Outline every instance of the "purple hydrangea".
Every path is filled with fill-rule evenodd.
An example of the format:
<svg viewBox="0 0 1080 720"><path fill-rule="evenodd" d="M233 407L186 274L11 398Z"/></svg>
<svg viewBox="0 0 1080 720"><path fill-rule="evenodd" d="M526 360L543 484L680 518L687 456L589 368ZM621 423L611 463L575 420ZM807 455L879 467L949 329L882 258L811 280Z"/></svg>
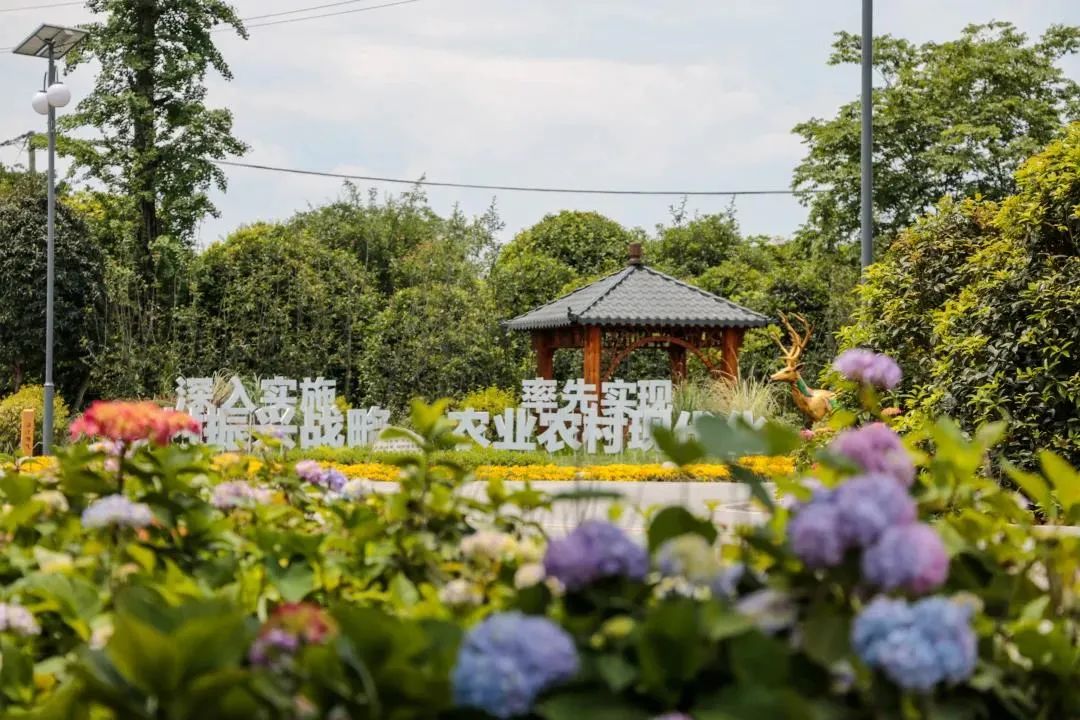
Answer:
<svg viewBox="0 0 1080 720"><path fill-rule="evenodd" d="M340 493L345 487L348 481L347 477L337 469L331 468L324 469L316 460L305 460L297 463L295 469L299 477L308 482L334 493Z"/></svg>
<svg viewBox="0 0 1080 720"><path fill-rule="evenodd" d="M817 501L809 504L798 511L788 525L788 536L793 551L807 566L813 568L831 567L841 564L846 547L839 528L840 516L838 510L832 503L825 501Z"/></svg>
<svg viewBox="0 0 1080 720"><path fill-rule="evenodd" d="M833 367L848 379L885 389L892 389L897 386L902 378L902 371L895 361L889 356L862 349L853 349L841 353L834 361Z"/></svg>
<svg viewBox="0 0 1080 720"><path fill-rule="evenodd" d="M146 504L134 502L122 495L111 495L99 499L90 504L83 512L81 518L82 523L85 528L100 528L112 526L123 526L137 528L145 527L153 521L154 517L152 511Z"/></svg>
<svg viewBox="0 0 1080 720"><path fill-rule="evenodd" d="M848 546L868 547L873 544L886 529L893 526L910 524L916 520L916 504L904 487L895 482L891 477L879 474L870 474L852 478L837 489L832 499L838 513L838 529L842 541Z"/></svg>
<svg viewBox="0 0 1080 720"><path fill-rule="evenodd" d="M941 585L948 578L949 558L941 538L933 528L923 523L907 524L886 529L875 544L865 551L862 558L862 573L865 580L881 589L889 591L901 589L914 593L925 593Z"/></svg>
<svg viewBox="0 0 1080 720"><path fill-rule="evenodd" d="M579 660L572 638L561 628L546 618L524 615L517 611L492 615L468 632L460 648L452 677L455 704L460 707L478 708L497 718L508 718L528 713L539 695L547 689L571 679L579 670Z"/></svg>
<svg viewBox="0 0 1080 720"><path fill-rule="evenodd" d="M305 460L297 462L294 469L299 477L304 480L313 483L317 483L323 472L323 468L317 461L311 460Z"/></svg>
<svg viewBox="0 0 1080 720"><path fill-rule="evenodd" d="M249 650L248 659L252 664L267 667L277 664L284 658L290 657L296 653L300 646L300 639L298 635L281 628L271 628L257 637Z"/></svg>
<svg viewBox="0 0 1080 720"><path fill-rule="evenodd" d="M857 616L852 631L852 643L856 653L868 666L882 670L889 679L904 689L926 692L942 681L956 683L968 678L973 671L976 659L976 639L970 624L971 608L940 597L925 598L911 605L903 600L878 597Z"/></svg>
<svg viewBox="0 0 1080 720"><path fill-rule="evenodd" d="M593 582L605 578L620 576L638 580L643 579L648 571L649 559L645 549L633 541L620 529L612 524L601 521L585 521L565 537L549 543L544 559L546 576L555 578L571 591L579 590Z"/></svg>
<svg viewBox="0 0 1080 720"><path fill-rule="evenodd" d="M236 507L245 507L269 503L272 497L272 492L268 489L256 487L244 481L227 481L214 487L211 502L214 506L220 509L226 509Z"/></svg>
<svg viewBox="0 0 1080 720"><path fill-rule="evenodd" d="M883 474L889 476L905 487L910 487L915 477L915 469L913 461L898 435L884 423L872 423L853 430L848 430L838 435L830 446L831 450L855 463L863 472Z"/></svg>

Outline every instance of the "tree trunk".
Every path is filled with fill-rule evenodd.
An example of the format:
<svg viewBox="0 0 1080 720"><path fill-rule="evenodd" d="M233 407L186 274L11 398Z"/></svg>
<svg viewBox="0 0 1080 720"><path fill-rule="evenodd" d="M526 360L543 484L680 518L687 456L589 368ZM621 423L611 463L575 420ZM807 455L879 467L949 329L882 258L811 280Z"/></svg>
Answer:
<svg viewBox="0 0 1080 720"><path fill-rule="evenodd" d="M155 69L157 62L156 25L158 12L157 0L145 0L136 5L136 24L138 28L138 39L135 46L134 101L137 105L133 117L133 133L132 137L134 168L132 180L140 218L139 235L139 263L145 280L151 289L155 284L154 265L151 250L152 244L160 232L157 210L155 101L156 87Z"/></svg>

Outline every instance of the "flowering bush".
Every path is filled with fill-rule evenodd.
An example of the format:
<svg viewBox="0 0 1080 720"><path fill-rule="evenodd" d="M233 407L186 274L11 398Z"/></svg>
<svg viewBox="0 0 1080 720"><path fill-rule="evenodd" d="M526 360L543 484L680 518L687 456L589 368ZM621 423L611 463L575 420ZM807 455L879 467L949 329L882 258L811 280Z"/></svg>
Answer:
<svg viewBox="0 0 1080 720"><path fill-rule="evenodd" d="M438 453L459 443L439 407L415 406L411 430L391 430L423 450L396 467L397 492L366 492L338 468L284 462L272 442L261 458L213 458L206 448L154 441L155 423L142 424L144 437L116 433L124 448L74 444L32 475L10 468L1 476L0 713L7 717L179 720L195 718L510 718L782 718L1080 717L1080 538L1064 526L1080 522L1080 474L1053 454L1044 454L1041 473L1012 472L1025 496L983 475L988 450L1002 437L1000 425L967 437L946 420L901 439L885 423L843 428L817 453L812 477L776 477L779 502L737 458L784 455L804 442L792 429L704 422L697 439L681 442L660 432L658 441L681 466L724 462L732 478L748 483L767 521L721 536L715 524L678 506L648 510L645 536L635 538L609 522L587 521L561 538L545 538L529 514L567 500L489 479L483 501L457 491L474 477Z"/></svg>

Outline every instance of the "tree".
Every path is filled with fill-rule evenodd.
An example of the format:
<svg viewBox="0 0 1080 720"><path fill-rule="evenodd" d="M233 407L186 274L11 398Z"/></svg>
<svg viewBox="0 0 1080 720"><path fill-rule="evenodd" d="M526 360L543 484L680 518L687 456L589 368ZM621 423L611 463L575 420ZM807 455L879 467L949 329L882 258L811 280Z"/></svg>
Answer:
<svg viewBox="0 0 1080 720"><path fill-rule="evenodd" d="M375 190L369 190L365 199L354 185L346 182L344 197L328 205L296 215L290 222L291 227L330 247L346 250L355 256L375 281L378 291L387 298L400 289L427 282L455 282L467 277L474 277L487 270L496 240L495 235L503 227L493 204L482 216L469 220L456 207L449 218L442 218L429 207L423 187L417 186L397 197L390 196L380 201Z"/></svg>
<svg viewBox="0 0 1080 720"><path fill-rule="evenodd" d="M414 396L432 399L450 396L459 397L468 392L491 386L509 387L520 377L517 357L508 351L506 334L497 324L494 306L483 283L474 281L460 286L437 283L404 289L398 292L372 322L371 334L363 355L362 394L366 403L386 403L391 409L402 410Z"/></svg>
<svg viewBox="0 0 1080 720"><path fill-rule="evenodd" d="M579 275L587 276L613 271L626 262L628 244L639 236L629 232L618 223L596 212L564 210L556 214L550 214L534 225L521 231L510 244L520 249L547 255L567 266Z"/></svg>
<svg viewBox="0 0 1080 720"><path fill-rule="evenodd" d="M372 280L349 252L324 246L311 238L294 232L289 226L261 224L239 230L198 257L191 274L192 302L181 314L185 331L180 343L185 349L180 370L185 373L212 373L225 370L263 377L283 374L290 377L323 375L337 380L340 394L357 400L357 360L364 346L368 328L377 310Z"/></svg>
<svg viewBox="0 0 1080 720"><path fill-rule="evenodd" d="M1010 460L1032 467L1040 448L1054 449L1074 464L1080 462L1080 365L1077 352L1080 347L1080 284L1080 134L1080 123L1074 123L1062 138L1025 163L1015 176L1017 192L1000 203L970 199L961 203L943 202L936 213L902 234L881 260L869 270L852 326L843 331L844 346L866 346L895 355L907 373L900 393L912 424L924 417L948 412L968 431L989 420L1008 419L1011 424L1001 452Z"/></svg>
<svg viewBox="0 0 1080 720"><path fill-rule="evenodd" d="M874 39L874 67L884 83L873 92L874 140L875 235L888 241L944 196L1002 198L1015 191L1014 171L1027 158L1052 139L1066 121L1080 117L1080 86L1064 74L1056 62L1080 49L1080 27L1052 26L1034 43L1007 21L967 26L958 40L918 45L886 35ZM856 101L843 105L832 120L813 118L794 127L809 150L794 172L793 187L811 210L802 234L827 248L852 239L859 227L860 141L860 103ZM859 64L861 55L861 38L849 33L838 33L829 64Z"/></svg>
<svg viewBox="0 0 1080 720"><path fill-rule="evenodd" d="M138 221L137 262L148 282L153 276L153 253L159 236L166 235L187 243L202 216L217 213L207 194L212 185L224 190L227 178L213 160L243 153L247 147L232 135L231 111L207 108L205 78L210 69L231 80L231 71L213 41L212 31L221 25L233 27L243 38L247 34L232 7L221 0L88 0L87 8L107 18L90 26L90 37L68 66L73 68L93 60L100 64L93 90L62 123L65 129L91 128L100 135L90 142L68 138L61 147L73 155L80 168L118 195L129 198Z"/></svg>
<svg viewBox="0 0 1080 720"><path fill-rule="evenodd" d="M46 192L41 177L10 174L0 184L0 289L0 390L15 391L30 378L40 382L44 375L46 246L45 225L47 206ZM66 203L62 194L56 209L54 318L54 356L56 382L62 393L71 398L80 396L89 371L89 357L95 346L95 323L99 316L103 295L103 259L100 251L90 238L85 223Z"/></svg>
<svg viewBox="0 0 1080 720"><path fill-rule="evenodd" d="M658 238L651 248L654 257L650 260L660 268L678 277L695 277L727 261L734 250L742 241L738 223L731 209L723 212L696 217L687 222L681 220L681 209L673 226L658 228Z"/></svg>

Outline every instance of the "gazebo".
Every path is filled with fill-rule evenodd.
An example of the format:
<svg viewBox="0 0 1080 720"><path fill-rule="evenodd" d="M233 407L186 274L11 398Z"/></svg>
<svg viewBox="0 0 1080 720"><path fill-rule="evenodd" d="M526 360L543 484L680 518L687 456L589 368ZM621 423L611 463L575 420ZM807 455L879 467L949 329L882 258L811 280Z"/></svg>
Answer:
<svg viewBox="0 0 1080 720"><path fill-rule="evenodd" d="M640 243L630 244L629 263L626 267L575 291L503 323L507 329L530 332L536 357L538 378L553 379L553 355L557 349L579 348L584 350L584 380L598 387L613 377L622 362L637 349L663 347L668 351L673 381L686 377L687 351L694 353L712 374L731 379L738 377L738 355L746 329L769 325L769 318L651 268L643 263ZM721 349L721 360L718 367L702 350Z"/></svg>

